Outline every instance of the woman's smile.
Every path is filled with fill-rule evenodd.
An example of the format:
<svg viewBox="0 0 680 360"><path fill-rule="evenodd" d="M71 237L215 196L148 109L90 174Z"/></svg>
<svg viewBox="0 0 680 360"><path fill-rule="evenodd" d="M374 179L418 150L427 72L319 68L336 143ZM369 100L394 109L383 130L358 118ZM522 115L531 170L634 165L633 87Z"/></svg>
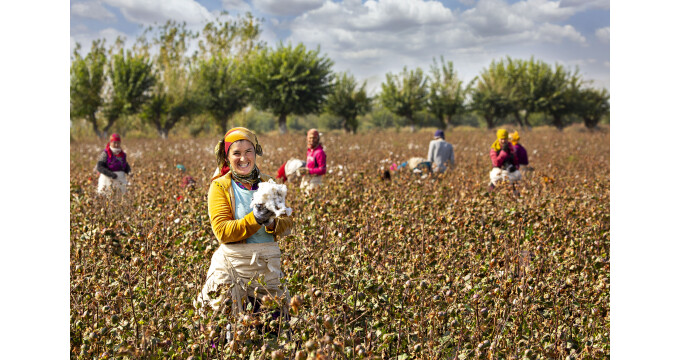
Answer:
<svg viewBox="0 0 680 360"><path fill-rule="evenodd" d="M255 153L255 149L252 143L246 140L240 140L235 142L230 146L228 154L230 164L232 164L233 170L240 175L248 175L252 171L255 166L255 161L256 157Z"/></svg>

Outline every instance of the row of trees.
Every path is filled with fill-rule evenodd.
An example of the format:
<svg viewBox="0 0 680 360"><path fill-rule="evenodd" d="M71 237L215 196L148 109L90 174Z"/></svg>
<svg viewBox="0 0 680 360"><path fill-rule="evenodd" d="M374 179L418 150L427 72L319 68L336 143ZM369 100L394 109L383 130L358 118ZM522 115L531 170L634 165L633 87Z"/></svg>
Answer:
<svg viewBox="0 0 680 360"><path fill-rule="evenodd" d="M324 113L341 119L340 127L348 131L356 132L361 117L377 107L405 119L412 130L416 127L423 111L436 118L439 126L453 125L452 119L457 115L472 113L481 115L489 128L509 119L522 127L529 126L529 115L539 113L551 117L553 125L562 129L565 116L579 116L588 127L594 127L609 111L608 91L589 88L577 71L572 73L560 65L551 66L535 59L523 60L509 58L494 62L466 86L460 81L451 61L434 61L427 76L420 67L410 71L406 66L400 74L387 73L379 94L373 98L367 95L365 82L360 85L350 73L334 74L331 69L333 62L317 50L308 50L301 44L270 48L258 40L261 32L259 21L250 15L226 21L226 14L207 24L200 33L189 31L184 24L168 21L164 26L147 28L130 49L125 49L123 40L119 39L107 51L103 40L95 40L87 56L82 56L79 43L75 48L71 64L71 119L86 119L97 136L105 137L119 119L133 117L154 128L164 139L178 123L207 114L225 133L232 117L250 105L275 116L280 133L286 133L288 116ZM197 50L190 54L189 50L197 39Z"/></svg>

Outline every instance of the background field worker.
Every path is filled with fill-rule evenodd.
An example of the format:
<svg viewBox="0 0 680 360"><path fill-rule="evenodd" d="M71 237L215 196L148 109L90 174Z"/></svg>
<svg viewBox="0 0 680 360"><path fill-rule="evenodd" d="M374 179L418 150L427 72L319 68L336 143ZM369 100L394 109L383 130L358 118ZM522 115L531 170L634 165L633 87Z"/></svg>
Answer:
<svg viewBox="0 0 680 360"><path fill-rule="evenodd" d="M513 187L513 191L516 195L518 194L515 188L515 183L521 179L521 175L519 171L519 163L517 157L514 152L514 148L511 144L508 138L508 132L504 129L499 129L497 132L497 140L491 145L490 156L492 162L493 168L490 173L490 178L489 191L492 192L495 188L499 181L504 180L509 181Z"/></svg>
<svg viewBox="0 0 680 360"><path fill-rule="evenodd" d="M522 167L525 167L529 165L528 156L526 151L524 147L519 143L520 137L517 131L516 131L509 135L509 138L513 146L515 154L518 160L518 164Z"/></svg>
<svg viewBox="0 0 680 360"><path fill-rule="evenodd" d="M125 152L121 149L121 138L119 134L113 133L110 138L104 149L97 160L96 169L100 174L98 182L98 193L102 194L111 192L112 190L123 194L127 191L128 182L127 177L131 170L130 166L127 161Z"/></svg>
<svg viewBox="0 0 680 360"><path fill-rule="evenodd" d="M407 169L413 174L420 176L423 178L427 176L432 173L432 166L431 162L424 158L420 157L413 157L406 161L400 164L394 163L390 167L389 171L394 171L396 176L400 176L401 172Z"/></svg>
<svg viewBox="0 0 680 360"><path fill-rule="evenodd" d="M283 275L281 268L281 252L277 240L289 233L293 226L293 219L285 214L275 217L272 211L263 206L250 207L254 194L260 183L268 181L271 177L260 173L256 163L257 156L262 156L262 149L254 133L247 128L237 127L228 131L215 149L219 172L212 178L208 194L208 211L212 231L220 245L213 254L205 283L194 305L199 308L206 305L217 311L226 310L228 299L233 300L229 306L233 315L237 316L245 310L250 302L256 310L263 299L268 294L276 296L286 305L289 297L287 289L281 286L280 280ZM250 281L264 276L264 286L256 281Z"/></svg>
<svg viewBox="0 0 680 360"><path fill-rule="evenodd" d="M280 179L284 183L287 181L293 181L298 178L298 169L299 169L305 166L305 162L299 159L291 158L282 164L282 166L278 169L276 179Z"/></svg>
<svg viewBox="0 0 680 360"><path fill-rule="evenodd" d="M432 164L434 173L444 173L447 169L447 164L453 167L454 165L454 151L452 145L444 140L444 130L436 130L434 136L434 140L431 141L429 145L428 156L428 161Z"/></svg>
<svg viewBox="0 0 680 360"><path fill-rule="evenodd" d="M180 181L180 187L183 189L188 190L192 190L195 188L196 184L196 180L191 176L186 174L186 168L185 166L181 164L177 164L176 167L182 177Z"/></svg>
<svg viewBox="0 0 680 360"><path fill-rule="evenodd" d="M326 172L326 155L323 146L320 142L320 135L317 129L310 129L307 134L307 148L306 167L302 168L298 170L302 177L300 188L307 192L308 192L321 186L322 182L322 177Z"/></svg>

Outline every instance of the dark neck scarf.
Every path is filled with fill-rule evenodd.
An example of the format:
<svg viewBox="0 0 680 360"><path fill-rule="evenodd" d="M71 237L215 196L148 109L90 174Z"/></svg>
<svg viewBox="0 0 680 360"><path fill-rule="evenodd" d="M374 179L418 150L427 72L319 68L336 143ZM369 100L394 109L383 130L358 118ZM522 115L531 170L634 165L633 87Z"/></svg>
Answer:
<svg viewBox="0 0 680 360"><path fill-rule="evenodd" d="M253 169L249 174L245 175L240 175L235 172L236 171L231 171L231 176L235 181L240 183L243 184L248 184L252 186L258 182L260 177L260 172L256 164Z"/></svg>

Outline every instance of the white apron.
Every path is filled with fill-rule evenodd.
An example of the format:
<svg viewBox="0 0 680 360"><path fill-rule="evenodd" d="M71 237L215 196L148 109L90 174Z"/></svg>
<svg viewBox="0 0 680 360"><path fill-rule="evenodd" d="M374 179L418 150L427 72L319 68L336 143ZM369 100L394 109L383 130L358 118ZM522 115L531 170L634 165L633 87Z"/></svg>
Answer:
<svg viewBox="0 0 680 360"><path fill-rule="evenodd" d="M117 178L113 179L103 174L100 174L98 182L98 194L105 194L111 193L112 189L117 192L124 194L127 190L128 181L125 172L121 171L116 171L113 173L117 174Z"/></svg>
<svg viewBox="0 0 680 360"><path fill-rule="evenodd" d="M213 255L204 286L196 301L211 307L216 311L223 311L227 297L232 299L232 314L236 315L242 313L244 309L244 303L248 296L255 297L261 299L264 295L277 296L281 301L283 313L286 314L289 301L289 294L287 288L281 285L280 279L283 275L281 268L281 253L277 242L262 243L224 244L220 245ZM263 275L263 285L257 280ZM259 288L256 294L254 289ZM235 285L230 289L231 284Z"/></svg>
<svg viewBox="0 0 680 360"><path fill-rule="evenodd" d="M505 180L511 183L515 183L521 180L521 174L519 170L513 171L515 172L510 172L506 170L502 170L501 168L494 167L489 174L491 183L496 186L498 182Z"/></svg>

